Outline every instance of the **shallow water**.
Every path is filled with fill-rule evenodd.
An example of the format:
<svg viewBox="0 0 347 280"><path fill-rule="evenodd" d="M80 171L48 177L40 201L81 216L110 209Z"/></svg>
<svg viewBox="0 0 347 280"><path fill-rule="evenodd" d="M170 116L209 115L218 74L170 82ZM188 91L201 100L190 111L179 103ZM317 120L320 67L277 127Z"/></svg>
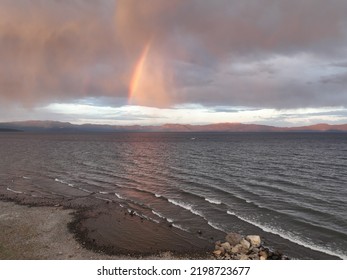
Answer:
<svg viewBox="0 0 347 280"><path fill-rule="evenodd" d="M245 234L257 232L276 237L276 243L289 247L293 243L301 245L302 255L309 254L308 248L342 258L347 258L347 158L347 134L301 133L123 133L97 134L52 134L0 133L0 182L6 183L6 190L11 193L49 198L60 197L73 198L92 194L95 199L115 202L154 222L168 221L175 227L193 233L200 231L208 233L236 231Z"/></svg>

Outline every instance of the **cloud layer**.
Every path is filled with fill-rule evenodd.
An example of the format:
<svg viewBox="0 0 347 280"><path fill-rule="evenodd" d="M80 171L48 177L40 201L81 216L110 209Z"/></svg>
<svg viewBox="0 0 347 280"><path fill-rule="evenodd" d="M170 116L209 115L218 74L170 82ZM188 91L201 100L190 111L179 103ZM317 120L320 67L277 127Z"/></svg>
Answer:
<svg viewBox="0 0 347 280"><path fill-rule="evenodd" d="M73 102L80 99L93 98L104 100L113 100L115 104L126 104L137 63L149 42L150 48L139 80L144 80L137 90L141 98L134 99L140 105L164 107L187 103L210 105L248 106L268 108L288 108L334 106L347 106L347 69L346 65L347 43L347 2L343 0L291 0L255 0L239 1L221 0L217 1L177 0L166 1L156 0L139 1L133 0L109 1L65 0L55 1L33 0L0 0L0 104L15 103L30 107L41 106L55 102Z"/></svg>

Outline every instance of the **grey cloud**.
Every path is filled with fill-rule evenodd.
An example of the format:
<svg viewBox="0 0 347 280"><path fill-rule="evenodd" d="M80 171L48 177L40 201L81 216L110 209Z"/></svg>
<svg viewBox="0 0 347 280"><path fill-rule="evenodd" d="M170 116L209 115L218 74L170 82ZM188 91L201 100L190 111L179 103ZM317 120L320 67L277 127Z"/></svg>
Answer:
<svg viewBox="0 0 347 280"><path fill-rule="evenodd" d="M63 1L25 0L0 0L0 102L21 103L29 107L55 102L64 102L87 98L118 100L113 104L120 104L127 98L129 85L135 64L146 44L151 41L151 52L164 61L164 76L174 72L175 85L168 92L172 105L183 103L198 103L206 105L224 105L285 108L289 107L333 105L347 105L346 93L341 85L324 85L319 87L316 80L311 83L280 77L276 68L272 65L260 63L268 58L278 55L291 57L303 53L308 53L323 61L340 61L346 54L347 32L347 2L342 0L291 0L250 0L246 1L232 0L207 1L193 0L149 0L145 1L125 0L112 1L106 0L97 1L77 0ZM260 62L255 69L244 72L231 72L229 76L220 68L228 62L233 63L240 62ZM346 85L343 76L341 81ZM338 67L345 67L343 63Z"/></svg>

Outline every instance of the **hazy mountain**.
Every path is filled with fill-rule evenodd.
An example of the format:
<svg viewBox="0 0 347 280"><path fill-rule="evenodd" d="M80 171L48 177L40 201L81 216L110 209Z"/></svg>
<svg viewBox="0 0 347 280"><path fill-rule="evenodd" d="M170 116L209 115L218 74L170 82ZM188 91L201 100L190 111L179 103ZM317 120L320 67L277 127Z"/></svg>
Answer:
<svg viewBox="0 0 347 280"><path fill-rule="evenodd" d="M18 122L0 123L0 131L18 131L41 132L121 132L199 132L347 132L347 124L340 125L318 124L309 126L295 127L278 127L263 125L235 123L222 123L203 125L177 124L166 124L159 126L147 126L133 125L129 126L107 125L89 124L75 125L67 122L49 121L24 121Z"/></svg>

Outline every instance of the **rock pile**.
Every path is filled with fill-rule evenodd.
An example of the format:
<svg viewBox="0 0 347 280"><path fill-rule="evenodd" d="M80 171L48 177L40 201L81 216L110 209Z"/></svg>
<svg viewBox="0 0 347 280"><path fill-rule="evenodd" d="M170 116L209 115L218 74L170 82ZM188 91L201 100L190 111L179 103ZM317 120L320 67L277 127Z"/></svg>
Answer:
<svg viewBox="0 0 347 280"><path fill-rule="evenodd" d="M216 259L223 260L223 259L228 260L284 260L289 258L277 251L271 251L270 249L263 246L260 236L256 235L249 235L245 237L237 233L228 233L225 238L225 242L217 241L215 244L215 250L213 253Z"/></svg>

